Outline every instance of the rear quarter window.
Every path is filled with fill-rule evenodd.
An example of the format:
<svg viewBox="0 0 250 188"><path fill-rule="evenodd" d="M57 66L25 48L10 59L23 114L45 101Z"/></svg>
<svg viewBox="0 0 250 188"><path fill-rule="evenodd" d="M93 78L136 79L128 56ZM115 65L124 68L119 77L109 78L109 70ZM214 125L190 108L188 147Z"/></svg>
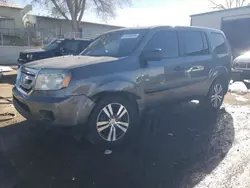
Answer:
<svg viewBox="0 0 250 188"><path fill-rule="evenodd" d="M214 50L216 54L225 54L229 52L229 51L226 41L225 37L222 34L218 33L211 33L211 40L213 47L214 45Z"/></svg>

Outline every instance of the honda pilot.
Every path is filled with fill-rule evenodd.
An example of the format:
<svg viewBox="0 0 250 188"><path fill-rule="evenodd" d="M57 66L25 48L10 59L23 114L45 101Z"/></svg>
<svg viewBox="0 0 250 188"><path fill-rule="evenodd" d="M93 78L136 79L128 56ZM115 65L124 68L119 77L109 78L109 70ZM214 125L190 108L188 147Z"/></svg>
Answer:
<svg viewBox="0 0 250 188"><path fill-rule="evenodd" d="M136 129L138 117L145 109L153 108L165 103L194 99L200 99L200 105L204 105L208 109L215 110L219 109L227 92L230 76L232 55L227 41L222 31L213 29L190 27L180 27L158 26L159 27L136 28L128 28L112 31L102 35L96 39L78 56L65 56L35 61L24 65L18 70L16 85L13 89L13 99L15 108L27 119L39 122L45 122L52 126L83 126L84 135L94 144L112 146L129 139Z"/></svg>

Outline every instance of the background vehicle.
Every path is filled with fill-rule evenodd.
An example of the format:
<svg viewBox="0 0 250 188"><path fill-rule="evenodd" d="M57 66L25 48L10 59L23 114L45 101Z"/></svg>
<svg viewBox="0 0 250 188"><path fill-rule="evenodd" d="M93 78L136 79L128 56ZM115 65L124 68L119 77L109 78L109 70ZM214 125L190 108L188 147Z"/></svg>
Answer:
<svg viewBox="0 0 250 188"><path fill-rule="evenodd" d="M233 63L232 76L232 80L235 81L243 81L245 79L250 80L250 53L248 52L234 59Z"/></svg>
<svg viewBox="0 0 250 188"><path fill-rule="evenodd" d="M187 27L166 27L123 29L107 33L99 37L86 48L80 56L59 57L33 62L25 65L20 68L18 73L16 87L13 88L13 99L15 107L24 117L38 121L46 119L53 124L68 125L80 125L84 127L87 138L93 143L112 146L129 138L135 131L139 114L146 108L151 108L165 103L189 99L200 99L201 103L210 109L219 109L227 92L231 68L231 50L222 31L211 29Z"/></svg>
<svg viewBox="0 0 250 188"><path fill-rule="evenodd" d="M18 66L22 66L21 65L32 61L53 57L65 55L77 55L85 49L91 42L91 40L73 39L61 39L57 40L54 40L42 49L35 49L27 50L23 52L20 52L20 54L18 60Z"/></svg>

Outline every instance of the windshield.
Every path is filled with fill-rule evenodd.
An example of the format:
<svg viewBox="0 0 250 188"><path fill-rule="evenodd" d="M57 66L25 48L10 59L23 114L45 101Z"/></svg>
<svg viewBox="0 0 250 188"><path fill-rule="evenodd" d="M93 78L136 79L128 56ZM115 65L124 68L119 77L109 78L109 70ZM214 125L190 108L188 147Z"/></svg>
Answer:
<svg viewBox="0 0 250 188"><path fill-rule="evenodd" d="M53 50L57 49L60 44L62 41L63 40L53 40L53 41L48 44L48 45L43 48L45 50Z"/></svg>
<svg viewBox="0 0 250 188"><path fill-rule="evenodd" d="M83 51L81 55L96 56L104 56L121 57L128 56L137 46L145 34L147 30L145 29L132 29L134 30L116 31L112 32L102 35L99 37L94 41Z"/></svg>

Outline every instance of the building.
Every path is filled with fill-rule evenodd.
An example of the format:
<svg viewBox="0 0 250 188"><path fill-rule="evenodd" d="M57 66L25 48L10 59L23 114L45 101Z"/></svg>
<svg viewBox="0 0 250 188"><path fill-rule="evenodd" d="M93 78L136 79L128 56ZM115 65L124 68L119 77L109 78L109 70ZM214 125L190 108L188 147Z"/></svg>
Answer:
<svg viewBox="0 0 250 188"><path fill-rule="evenodd" d="M208 27L223 30L228 39L230 43L235 57L241 54L250 49L250 34L249 36L250 30L250 6L243 6L245 7L241 7L235 8L222 10L191 15L191 26L195 26Z"/></svg>
<svg viewBox="0 0 250 188"><path fill-rule="evenodd" d="M221 29L222 25L222 24L224 21L240 19L245 18L250 18L250 6L247 6L243 7L228 9L210 12L203 13L191 15L191 26L195 26L208 27L212 28Z"/></svg>
<svg viewBox="0 0 250 188"><path fill-rule="evenodd" d="M10 36L11 36L13 40L13 37L25 38L28 36L41 38L51 40L51 38L74 37L79 37L87 39L94 38L101 34L111 30L118 29L122 27L103 24L94 23L86 22L80 22L80 31L76 33L72 31L72 27L70 21L63 19L51 18L53 17L40 16L28 14L29 11L32 10L32 6L28 5L23 8L13 3L4 2L0 4L0 34L5 35L5 39Z"/></svg>
<svg viewBox="0 0 250 188"><path fill-rule="evenodd" d="M98 36L103 33L113 30L121 28L122 27L117 26L87 22L81 22L80 25L80 32L76 33L71 31L73 30L72 29L70 21L63 19L54 18L42 16L32 15L27 15L24 20L24 25L28 26L28 25L33 28L37 31L41 32L41 35L45 36L54 37L72 37L76 36L81 37L87 39L94 38Z"/></svg>
<svg viewBox="0 0 250 188"><path fill-rule="evenodd" d="M32 6L30 5L25 6L27 7L22 8L16 4L15 3L5 2L0 2L0 28L2 29L6 28L7 29L20 28L24 28L23 22L23 18L31 9L32 11Z"/></svg>

